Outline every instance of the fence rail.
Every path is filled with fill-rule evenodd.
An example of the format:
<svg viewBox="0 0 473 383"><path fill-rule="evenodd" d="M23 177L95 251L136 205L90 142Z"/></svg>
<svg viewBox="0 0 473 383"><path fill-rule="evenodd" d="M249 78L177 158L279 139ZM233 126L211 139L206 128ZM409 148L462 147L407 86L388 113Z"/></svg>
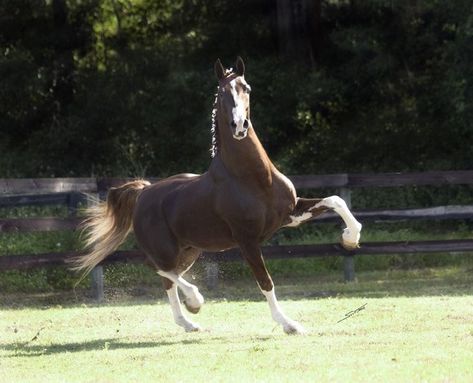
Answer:
<svg viewBox="0 0 473 383"><path fill-rule="evenodd" d="M401 173L353 174L307 175L294 175L289 177L297 188L308 189L328 188L395 187L414 185L473 185L473 170L463 170L459 171L436 171ZM26 179L0 179L0 196L26 194L67 193L75 192L84 193L97 193L106 191L111 187L120 185L132 178L48 178ZM146 178L152 182L160 179L155 177Z"/></svg>
<svg viewBox="0 0 473 383"><path fill-rule="evenodd" d="M91 192L96 192L98 183L96 178L36 178L34 179L0 179L0 194L27 194L50 193Z"/></svg>
<svg viewBox="0 0 473 383"><path fill-rule="evenodd" d="M412 209L378 210L354 210L353 213L359 220L367 221L368 220L382 221L424 219L473 219L473 206L469 205L461 205L459 206L439 206L430 208ZM8 233L48 231L57 231L78 230L82 219L78 217L59 218L57 217L46 217L44 218L8 218L0 219L0 233ZM340 221L340 217L334 213L326 213L314 219L313 222L335 222Z"/></svg>
<svg viewBox="0 0 473 383"><path fill-rule="evenodd" d="M25 232L48 231L54 231L75 230L80 226L81 219L77 217L65 218L47 217L49 218L32 218L0 219L0 232L10 233L13 232Z"/></svg>
<svg viewBox="0 0 473 383"><path fill-rule="evenodd" d="M24 206L31 205L42 206L59 204L68 206L69 217L0 219L0 233L16 233L42 231L76 230L81 219L74 216L79 203L85 201L84 193L90 193L104 197L110 187L118 186L130 180L129 178L60 178L52 179L40 178L38 179L0 179L0 207ZM360 174L307 175L289 176L297 189L336 188L350 206L351 188L396 187L418 185L473 185L473 171L451 171L404 173ZM345 276L347 280L354 280L353 255L378 254L399 254L449 252L473 252L473 239L462 240L391 242L380 242L362 243L362 247L352 252L347 252L338 244L323 244L282 246L267 246L262 249L267 259L322 256L345 256ZM458 206L450 205L415 209L400 209L366 210L354 211L355 216L361 221L368 220L455 219L473 219L473 205ZM79 253L69 252L30 255L8 255L0 257L0 270L27 269L38 267L65 265L67 259ZM138 251L119 251L107 258L105 263L120 262L144 262L144 256ZM214 259L218 262L241 259L237 250L231 250L226 252L218 253L211 257L205 253L204 259ZM339 216L328 213L316 218L316 222L339 221ZM159 178L148 178L152 183ZM100 286L96 279L93 285ZM100 272L94 274L100 278Z"/></svg>
<svg viewBox="0 0 473 383"><path fill-rule="evenodd" d="M473 239L457 240L414 241L378 242L364 242L362 247L353 251L348 251L338 244L283 245L263 246L262 250L267 259L309 258L314 257L336 256L343 255L347 256L364 255L378 255L446 252L450 253L473 252ZM68 261L82 253L73 251L69 252L15 255L0 256L0 270L26 270L39 267L60 266L68 266ZM108 264L120 262L131 263L143 263L146 259L143 253L137 250L128 250L126 251L117 251L105 259L102 264ZM243 261L237 249L233 249L217 253L203 253L203 259L219 262L232 261Z"/></svg>

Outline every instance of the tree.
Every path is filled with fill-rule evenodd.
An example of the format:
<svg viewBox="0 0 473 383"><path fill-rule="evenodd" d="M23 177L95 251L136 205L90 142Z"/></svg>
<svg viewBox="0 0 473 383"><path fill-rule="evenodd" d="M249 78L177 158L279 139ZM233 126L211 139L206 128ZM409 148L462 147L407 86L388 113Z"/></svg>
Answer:
<svg viewBox="0 0 473 383"><path fill-rule="evenodd" d="M306 63L314 64L320 54L321 36L321 0L277 0L277 11L278 33L279 48L280 54L283 58Z"/></svg>

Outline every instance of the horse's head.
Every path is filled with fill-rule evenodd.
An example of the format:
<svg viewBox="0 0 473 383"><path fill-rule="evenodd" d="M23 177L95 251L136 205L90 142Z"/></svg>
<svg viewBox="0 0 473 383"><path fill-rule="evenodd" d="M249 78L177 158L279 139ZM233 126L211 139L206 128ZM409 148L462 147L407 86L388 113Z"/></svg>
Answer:
<svg viewBox="0 0 473 383"><path fill-rule="evenodd" d="M247 136L250 125L250 102L249 95L251 88L244 78L245 66L241 57L238 57L236 63L236 71L228 70L224 69L219 59L216 62L214 67L216 75L219 81L218 95L220 108L220 111L226 119L227 125L231 130L233 137L238 140L244 139Z"/></svg>

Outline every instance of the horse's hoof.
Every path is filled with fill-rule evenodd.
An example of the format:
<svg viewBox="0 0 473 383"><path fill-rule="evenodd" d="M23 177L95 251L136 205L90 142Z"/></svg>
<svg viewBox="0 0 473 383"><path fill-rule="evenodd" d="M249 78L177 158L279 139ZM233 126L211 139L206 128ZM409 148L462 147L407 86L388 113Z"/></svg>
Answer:
<svg viewBox="0 0 473 383"><path fill-rule="evenodd" d="M341 243L342 246L345 250L352 251L357 249L360 248L359 242L351 242L344 240L342 240Z"/></svg>
<svg viewBox="0 0 473 383"><path fill-rule="evenodd" d="M184 300L184 302L183 302L187 310L188 311L193 314L197 314L200 310L201 306L193 307L195 306L188 305L190 304L186 301L188 300Z"/></svg>
<svg viewBox="0 0 473 383"><path fill-rule="evenodd" d="M185 327L185 331L188 332L197 332L201 331L201 327L198 325L194 323L190 323L189 325Z"/></svg>
<svg viewBox="0 0 473 383"><path fill-rule="evenodd" d="M303 326L298 323L294 321L292 322L287 324L283 326L284 332L289 335L304 335L307 333Z"/></svg>
<svg viewBox="0 0 473 383"><path fill-rule="evenodd" d="M360 247L359 244L361 225L362 224L359 224L360 228L357 232L353 233L347 228L344 229L342 234L341 243L342 247L348 251L352 251Z"/></svg>

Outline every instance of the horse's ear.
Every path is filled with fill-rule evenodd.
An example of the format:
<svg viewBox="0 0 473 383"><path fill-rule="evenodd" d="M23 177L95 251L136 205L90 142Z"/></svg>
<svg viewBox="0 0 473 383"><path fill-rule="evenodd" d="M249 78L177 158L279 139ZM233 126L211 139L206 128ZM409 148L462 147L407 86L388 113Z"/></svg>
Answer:
<svg viewBox="0 0 473 383"><path fill-rule="evenodd" d="M214 68L215 74L218 80L220 80L224 78L225 76L225 71L221 62L218 58L214 65Z"/></svg>
<svg viewBox="0 0 473 383"><path fill-rule="evenodd" d="M236 73L240 76L244 76L245 70L245 65L243 59L239 56L238 55L236 62Z"/></svg>

